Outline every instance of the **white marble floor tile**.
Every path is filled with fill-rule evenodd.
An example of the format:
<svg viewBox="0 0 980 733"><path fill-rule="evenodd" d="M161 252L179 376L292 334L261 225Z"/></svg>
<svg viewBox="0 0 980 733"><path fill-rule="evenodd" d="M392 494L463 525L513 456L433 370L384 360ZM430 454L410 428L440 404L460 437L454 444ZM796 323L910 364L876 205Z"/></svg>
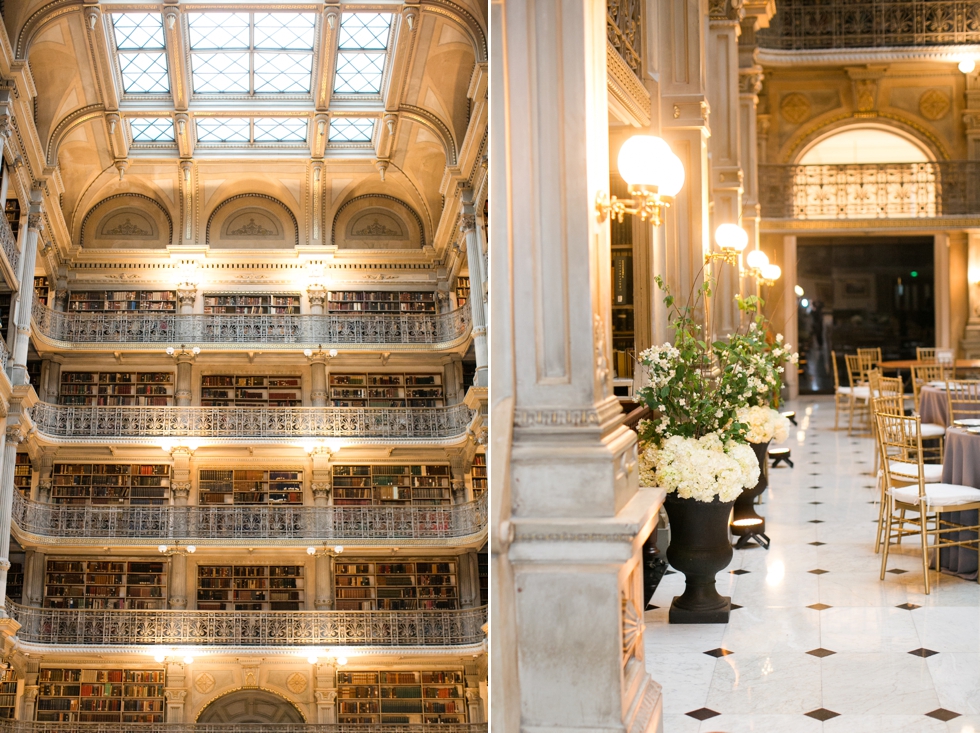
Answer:
<svg viewBox="0 0 980 733"><path fill-rule="evenodd" d="M748 605L732 613L721 646L739 654L769 654L788 651L805 652L820 647L820 612L809 608L772 608Z"/></svg>
<svg viewBox="0 0 980 733"><path fill-rule="evenodd" d="M891 607L866 606L862 607L834 607L820 612L820 647L837 652L860 652L864 653L887 652L908 652L922 647L911 613L907 610Z"/></svg>
<svg viewBox="0 0 980 733"><path fill-rule="evenodd" d="M820 733L822 729L819 721L803 715L777 715L759 714L757 715L723 715L701 722L700 733ZM665 726L665 733L671 733Z"/></svg>
<svg viewBox="0 0 980 733"><path fill-rule="evenodd" d="M940 653L928 658L927 662L943 708L965 715L980 715L980 653Z"/></svg>
<svg viewBox="0 0 980 733"><path fill-rule="evenodd" d="M823 722L823 733L943 733L947 731L946 723L923 715L855 715L845 714Z"/></svg>
<svg viewBox="0 0 980 733"><path fill-rule="evenodd" d="M663 721L663 729L664 733L699 733L701 721L685 715L669 714L664 714Z"/></svg>
<svg viewBox="0 0 980 733"><path fill-rule="evenodd" d="M980 653L980 607L924 607L914 610L911 614L923 646L936 652L965 652Z"/></svg>
<svg viewBox="0 0 980 733"><path fill-rule="evenodd" d="M825 708L841 714L924 714L939 707L939 700L926 659L906 653L849 653L843 652L821 659L822 704Z"/></svg>
<svg viewBox="0 0 980 733"><path fill-rule="evenodd" d="M980 716L976 715L965 715L948 721L946 730L950 733L980 733Z"/></svg>
<svg viewBox="0 0 980 733"><path fill-rule="evenodd" d="M820 707L820 660L807 654L786 652L760 655L736 653L720 659L712 679L706 706L710 709L725 714L802 714Z"/></svg>
<svg viewBox="0 0 980 733"><path fill-rule="evenodd" d="M740 576L732 597L734 603L743 606L789 607L798 608L819 602L818 576L805 572L789 572L775 564L767 568L766 573L754 572Z"/></svg>
<svg viewBox="0 0 980 733"><path fill-rule="evenodd" d="M653 679L660 681L663 688L664 715L682 715L705 707L708 688L718 659L705 654L677 653L658 652L647 655L647 668Z"/></svg>

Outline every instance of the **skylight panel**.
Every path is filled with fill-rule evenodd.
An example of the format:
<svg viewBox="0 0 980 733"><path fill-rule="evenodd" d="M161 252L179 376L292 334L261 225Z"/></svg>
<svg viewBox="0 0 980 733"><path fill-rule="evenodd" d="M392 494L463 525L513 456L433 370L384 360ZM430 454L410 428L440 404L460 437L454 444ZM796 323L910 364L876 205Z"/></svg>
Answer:
<svg viewBox="0 0 980 733"><path fill-rule="evenodd" d="M280 53L276 54L255 54L254 61L254 93L302 93L309 92L312 69L312 54L295 54Z"/></svg>
<svg viewBox="0 0 980 733"><path fill-rule="evenodd" d="M341 25L338 47L343 50L386 50L390 31L391 14L348 13L344 15Z"/></svg>
<svg viewBox="0 0 980 733"><path fill-rule="evenodd" d="M256 13L255 18L255 37L254 44L256 49L267 50L299 50L312 51L314 46L314 34L315 22L313 13L272 13L260 14Z"/></svg>
<svg viewBox="0 0 980 733"><path fill-rule="evenodd" d="M172 119L168 118L133 118L129 119L133 142L175 142Z"/></svg>
<svg viewBox="0 0 980 733"><path fill-rule="evenodd" d="M250 118L201 118L196 120L197 136L198 142L205 143L213 142L220 143L250 143Z"/></svg>
<svg viewBox="0 0 980 733"><path fill-rule="evenodd" d="M337 67L334 92L344 94L363 94L367 93L376 94L380 93L383 75L385 59L383 55L359 53L348 53L340 52L338 56Z"/></svg>
<svg viewBox="0 0 980 733"><path fill-rule="evenodd" d="M162 18L159 13L115 13L111 16L120 72L125 93L169 93L169 78Z"/></svg>
<svg viewBox="0 0 980 733"><path fill-rule="evenodd" d="M305 142L307 138L308 120L304 118L255 118L254 123L254 142Z"/></svg>
<svg viewBox="0 0 980 733"><path fill-rule="evenodd" d="M333 118L330 123L329 142L371 142L373 135L376 120L372 118Z"/></svg>
<svg viewBox="0 0 980 733"><path fill-rule="evenodd" d="M337 67L335 77L334 92L342 94L380 94L390 33L391 15L379 13L347 13L342 17L338 46Z"/></svg>
<svg viewBox="0 0 980 733"><path fill-rule="evenodd" d="M248 50L250 43L250 17L248 13L188 13L188 22L191 50Z"/></svg>
<svg viewBox="0 0 980 733"><path fill-rule="evenodd" d="M235 93L248 94L250 89L249 53L212 53L210 54L192 54L192 66L193 88L195 93Z"/></svg>

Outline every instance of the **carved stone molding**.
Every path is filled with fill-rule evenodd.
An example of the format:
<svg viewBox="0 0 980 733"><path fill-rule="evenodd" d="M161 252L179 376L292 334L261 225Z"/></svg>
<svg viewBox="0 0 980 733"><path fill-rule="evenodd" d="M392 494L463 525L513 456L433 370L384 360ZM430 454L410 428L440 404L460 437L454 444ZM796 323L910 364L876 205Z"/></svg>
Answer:
<svg viewBox="0 0 980 733"><path fill-rule="evenodd" d="M743 0L709 0L709 17L711 21L718 21L739 22L744 18L745 12L743 4Z"/></svg>
<svg viewBox="0 0 980 733"><path fill-rule="evenodd" d="M600 423L600 417L597 411L593 409L570 410L562 409L545 409L517 409L514 413L514 422L517 427L597 427Z"/></svg>
<svg viewBox="0 0 980 733"><path fill-rule="evenodd" d="M951 107L950 97L938 89L929 89L920 96L919 103L919 110L924 118L933 121L937 121L947 116Z"/></svg>
<svg viewBox="0 0 980 733"><path fill-rule="evenodd" d="M854 117L876 117L878 112L879 81L887 73L887 66L868 66L866 67L847 67L846 71L852 82L852 87L854 110Z"/></svg>
<svg viewBox="0 0 980 733"><path fill-rule="evenodd" d="M739 90L741 94L746 94L757 95L761 92L764 75L761 67L752 67L754 68L742 69L739 70Z"/></svg>

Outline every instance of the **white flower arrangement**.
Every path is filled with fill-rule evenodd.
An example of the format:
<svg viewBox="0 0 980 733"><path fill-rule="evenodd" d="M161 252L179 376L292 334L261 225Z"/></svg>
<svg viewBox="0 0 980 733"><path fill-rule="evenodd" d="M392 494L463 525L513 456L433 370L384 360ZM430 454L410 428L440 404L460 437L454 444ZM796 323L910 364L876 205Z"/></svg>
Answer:
<svg viewBox="0 0 980 733"><path fill-rule="evenodd" d="M640 476L642 485L661 486L669 493L676 493L679 498L692 498L698 501L709 503L716 497L723 503L735 500L743 489L755 486L759 479L760 471L755 453L747 444L731 440L724 442L718 433L709 433L699 438L692 438L675 435L666 438L659 448L651 443L640 455Z"/></svg>
<svg viewBox="0 0 980 733"><path fill-rule="evenodd" d="M789 432L789 420L777 411L767 406L752 406L739 409L737 415L737 420L749 427L745 438L751 443L765 443L770 441L781 442L787 439Z"/></svg>

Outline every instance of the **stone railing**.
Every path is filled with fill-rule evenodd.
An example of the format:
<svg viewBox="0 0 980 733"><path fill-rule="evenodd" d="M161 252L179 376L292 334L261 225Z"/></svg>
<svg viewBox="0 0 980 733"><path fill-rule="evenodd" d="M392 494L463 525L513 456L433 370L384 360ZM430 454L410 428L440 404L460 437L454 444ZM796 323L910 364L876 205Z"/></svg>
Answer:
<svg viewBox="0 0 980 733"><path fill-rule="evenodd" d="M944 216L980 216L980 161L944 161L942 162L838 165L759 165L760 193L763 217L777 219L869 219L892 218L932 218Z"/></svg>
<svg viewBox="0 0 980 733"><path fill-rule="evenodd" d="M7 601L7 611L20 625L16 635L22 642L46 645L84 645L107 646L151 645L197 645L213 647L302 647L325 646L361 647L451 647L480 645L486 640L482 627L487 621L487 607L457 610L394 611L231 611L54 609L25 606Z"/></svg>
<svg viewBox="0 0 980 733"><path fill-rule="evenodd" d="M17 273L20 255L17 245L8 221L5 216L0 216L0 246L10 266L12 272Z"/></svg>
<svg viewBox="0 0 980 733"><path fill-rule="evenodd" d="M119 723L47 722L0 720L0 733L270 733L273 729L268 723L126 723L124 732ZM488 733L488 724L453 724L445 723L426 725L420 724L294 724L276 723L273 733Z"/></svg>
<svg viewBox="0 0 980 733"><path fill-rule="evenodd" d="M487 496L470 503L446 506L162 506L57 505L31 501L15 491L13 501L13 521L19 533L51 545L83 544L103 540L122 541L126 544L156 544L160 541L221 544L242 542L280 545L291 540L301 543L362 544L397 543L401 545L438 545L481 536L487 528Z"/></svg>
<svg viewBox="0 0 980 733"><path fill-rule="evenodd" d="M967 0L911 0L905 1L883 0L780 0L769 28L759 32L757 37L760 47L787 50L871 48L922 46L938 46L980 43L980 4Z"/></svg>
<svg viewBox="0 0 980 733"><path fill-rule="evenodd" d="M55 442L151 442L155 439L176 438L216 439L225 442L288 442L311 438L340 438L357 442L397 441L402 442L442 442L463 436L472 418L471 410L463 404L431 408L260 407L203 407L173 406L136 407L128 406L71 406L37 403L29 412L38 432Z"/></svg>
<svg viewBox="0 0 980 733"><path fill-rule="evenodd" d="M372 313L354 312L320 315L244 315L155 313L151 312L57 312L40 303L35 303L32 314L34 333L47 341L68 347L83 348L92 345L139 350L148 350L168 345L240 347L250 349L258 347L299 349L318 348L356 349L373 347L416 348L420 347L447 348L462 342L470 333L470 309L466 307L442 314L414 313Z"/></svg>

